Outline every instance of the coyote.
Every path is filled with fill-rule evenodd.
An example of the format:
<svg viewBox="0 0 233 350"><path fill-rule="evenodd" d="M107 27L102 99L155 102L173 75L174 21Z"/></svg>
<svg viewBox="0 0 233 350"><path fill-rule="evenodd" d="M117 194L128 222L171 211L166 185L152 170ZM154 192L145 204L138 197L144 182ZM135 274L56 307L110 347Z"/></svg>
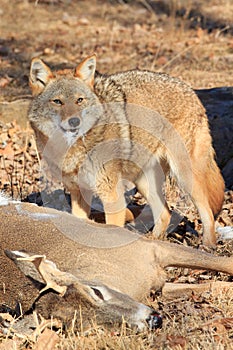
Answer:
<svg viewBox="0 0 233 350"><path fill-rule="evenodd" d="M214 217L221 209L224 193L224 183L214 158L214 152L207 119L204 108L193 90L179 79L164 74L137 70L127 71L107 76L96 73L96 55L88 57L75 68L52 72L46 64L37 57L32 60L30 72L30 86L34 97L29 110L29 120L35 132L39 151L50 166L53 173L61 178L65 186L71 192L72 213L81 218L89 218L92 194L97 194L103 202L106 223L121 226L125 224L126 215L124 193L124 180L133 183L150 204L155 222L154 231L156 237L160 237L165 232L170 220L170 212L162 191L165 175L170 174L176 178L178 185L189 195L199 211L203 226L203 244L213 247L216 243Z"/></svg>

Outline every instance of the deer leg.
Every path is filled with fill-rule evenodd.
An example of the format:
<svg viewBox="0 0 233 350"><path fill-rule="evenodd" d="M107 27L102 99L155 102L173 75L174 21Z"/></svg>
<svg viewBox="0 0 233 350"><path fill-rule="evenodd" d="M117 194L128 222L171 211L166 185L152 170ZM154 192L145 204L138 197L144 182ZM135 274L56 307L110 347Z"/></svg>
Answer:
<svg viewBox="0 0 233 350"><path fill-rule="evenodd" d="M204 269L218 271L226 273L233 275L233 257L216 256L210 253L204 252L200 250L189 247L184 246L161 241L155 241L154 244L155 255L155 259L159 261L162 267L174 266L175 267L184 267L198 269Z"/></svg>

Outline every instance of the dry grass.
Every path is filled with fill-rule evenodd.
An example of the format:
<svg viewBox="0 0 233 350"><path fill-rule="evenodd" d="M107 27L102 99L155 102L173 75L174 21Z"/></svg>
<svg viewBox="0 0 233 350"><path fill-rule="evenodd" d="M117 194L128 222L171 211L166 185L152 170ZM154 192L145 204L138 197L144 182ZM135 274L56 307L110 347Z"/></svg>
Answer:
<svg viewBox="0 0 233 350"><path fill-rule="evenodd" d="M15 349L14 346L18 349L59 349L63 350L90 349L128 350L175 349L205 349L209 350L216 349L222 350L228 349L232 349L233 330L233 300L228 298L227 293L224 293L214 298L208 292L204 295L195 295L191 298L185 298L166 302L160 296L157 301L163 310L164 318L163 328L153 332L148 331L138 334L134 331L127 329L125 325L118 329L107 330L97 326L94 324L91 330L85 333L81 331L75 333L71 330L65 333L60 329L53 331L49 331L43 338L43 333L37 329L33 335L27 337L22 334L15 335L12 340L2 338L0 349L5 345L7 350ZM48 345L52 338L54 347L41 347L47 341Z"/></svg>

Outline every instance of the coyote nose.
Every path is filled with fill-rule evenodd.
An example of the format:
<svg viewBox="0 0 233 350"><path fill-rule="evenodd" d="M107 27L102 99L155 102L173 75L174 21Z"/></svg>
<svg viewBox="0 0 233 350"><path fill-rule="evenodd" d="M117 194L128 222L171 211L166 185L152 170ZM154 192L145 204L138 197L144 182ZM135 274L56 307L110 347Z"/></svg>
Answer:
<svg viewBox="0 0 233 350"><path fill-rule="evenodd" d="M70 118L68 122L70 126L70 127L75 128L78 126L79 126L80 122L80 119L76 117L72 117L74 118Z"/></svg>
<svg viewBox="0 0 233 350"><path fill-rule="evenodd" d="M159 328L163 327L162 326L162 316L155 311L152 311L152 312L148 318L147 317L146 321L150 329L153 330Z"/></svg>

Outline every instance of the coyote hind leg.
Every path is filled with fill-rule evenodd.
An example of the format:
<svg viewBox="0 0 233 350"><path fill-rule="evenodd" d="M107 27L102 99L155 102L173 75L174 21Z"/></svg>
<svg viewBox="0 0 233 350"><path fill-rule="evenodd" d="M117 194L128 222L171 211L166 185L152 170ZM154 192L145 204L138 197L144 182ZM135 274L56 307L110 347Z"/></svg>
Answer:
<svg viewBox="0 0 233 350"><path fill-rule="evenodd" d="M173 159L169 162L172 166L172 170L176 177L179 186L185 190L190 196L198 210L201 218L203 230L203 244L210 247L214 247L216 245L215 222L214 217L221 209L224 197L224 182L219 169L214 159L214 151L211 144L211 138L209 132L208 126L204 125L197 135L196 143L193 146L192 153L190 153L188 158L184 157L181 152L173 155Z"/></svg>
<svg viewBox="0 0 233 350"><path fill-rule="evenodd" d="M192 185L190 187L190 179L185 179L183 176L182 180L181 185L190 196L193 202L198 210L202 223L203 231L203 244L210 247L215 247L216 245L215 221L214 216L216 214L220 211L223 202L224 196L224 183L221 175L216 163L212 157L211 162L204 164L201 170L200 164L197 168L193 163L192 181Z"/></svg>
<svg viewBox="0 0 233 350"><path fill-rule="evenodd" d="M207 190L205 186L206 181L200 177L194 176L193 180L193 190L191 194L191 197L198 210L202 222L203 234L203 239L202 241L204 246L215 247L216 245L216 241L215 224L214 215L209 203Z"/></svg>
<svg viewBox="0 0 233 350"><path fill-rule="evenodd" d="M152 167L146 168L139 178L135 182L137 187L139 191L147 200L151 208L153 214L154 224L153 235L154 233L155 238L163 238L166 231L168 227L170 221L171 215L162 190L165 179L165 175L159 163L157 163Z"/></svg>

